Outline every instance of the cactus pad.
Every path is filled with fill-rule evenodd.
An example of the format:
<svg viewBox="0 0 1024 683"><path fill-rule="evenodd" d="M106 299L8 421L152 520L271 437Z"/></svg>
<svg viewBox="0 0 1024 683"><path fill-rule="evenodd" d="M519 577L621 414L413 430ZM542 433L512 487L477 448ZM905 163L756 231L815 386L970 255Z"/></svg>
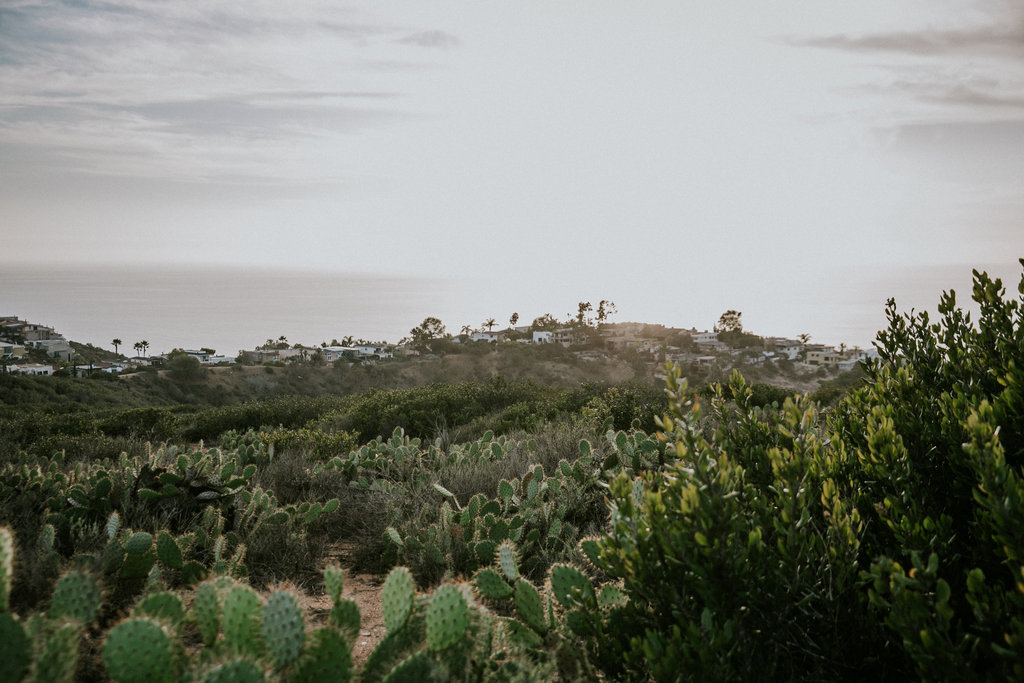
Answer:
<svg viewBox="0 0 1024 683"><path fill-rule="evenodd" d="M0 681L19 681L27 669L30 662L30 647L29 640L21 624L9 613L3 611L0 615Z"/></svg>
<svg viewBox="0 0 1024 683"><path fill-rule="evenodd" d="M305 623L302 611L294 594L283 590L277 590L269 597L264 607L262 621L262 633L267 652L275 667L280 668L286 666L296 659L301 652L305 639Z"/></svg>
<svg viewBox="0 0 1024 683"><path fill-rule="evenodd" d="M255 663L242 659L221 664L212 669L201 679L203 683L261 683L266 680L262 671Z"/></svg>
<svg viewBox="0 0 1024 683"><path fill-rule="evenodd" d="M495 600L505 599L512 596L514 591L511 587L495 569L487 568L478 572L476 576L476 586L481 595L485 598Z"/></svg>
<svg viewBox="0 0 1024 683"><path fill-rule="evenodd" d="M565 564L557 564L552 567L550 575L551 588L555 597L562 606L570 607L582 604L585 605L591 603L594 599L594 592L589 580L580 571L573 567Z"/></svg>
<svg viewBox="0 0 1024 683"><path fill-rule="evenodd" d="M173 537L167 531L161 531L157 539L157 555L160 562L168 568L179 569L183 568L183 554L181 549Z"/></svg>
<svg viewBox="0 0 1024 683"><path fill-rule="evenodd" d="M144 578L148 576L156 561L156 554L151 547L142 553L127 553L125 554L120 574L123 578Z"/></svg>
<svg viewBox="0 0 1024 683"><path fill-rule="evenodd" d="M343 572L341 568L336 565L327 565L324 570L324 583L326 592L334 604L337 604L341 598L343 586Z"/></svg>
<svg viewBox="0 0 1024 683"><path fill-rule="evenodd" d="M514 546L508 542L504 542L498 548L498 560L501 571L509 581L514 581L519 577L518 566Z"/></svg>
<svg viewBox="0 0 1024 683"><path fill-rule="evenodd" d="M360 630L361 616L358 606L354 601L346 599L342 599L335 604L330 613L328 622L343 632L353 637L357 636Z"/></svg>
<svg viewBox="0 0 1024 683"><path fill-rule="evenodd" d="M220 628L221 612L217 589L212 582L208 581L199 585L196 591L192 609L193 616L197 624L204 643L208 646L212 646L216 639Z"/></svg>
<svg viewBox="0 0 1024 683"><path fill-rule="evenodd" d="M173 655L172 642L157 622L144 618L130 618L114 627L108 634L103 647L103 660L110 677L118 683L165 681L171 680L173 672Z"/></svg>
<svg viewBox="0 0 1024 683"><path fill-rule="evenodd" d="M147 616L168 622L176 627L180 626L184 620L185 612L184 607L180 599L172 593L166 592L160 592L147 595L135 606L135 614L142 616Z"/></svg>
<svg viewBox="0 0 1024 683"><path fill-rule="evenodd" d="M450 584L446 584L438 588L431 597L426 610L426 642L429 649L436 652L451 646L461 640L465 634L469 624L469 612L465 598L457 586Z"/></svg>
<svg viewBox="0 0 1024 683"><path fill-rule="evenodd" d="M240 585L228 591L224 598L222 613L225 642L232 651L256 657L261 655L263 651L260 621L262 602L258 595L248 586Z"/></svg>
<svg viewBox="0 0 1024 683"><path fill-rule="evenodd" d="M293 683L331 683L348 681L351 675L352 663L350 652L344 637L332 628L322 628L313 632L310 638L310 643L294 667L290 679Z"/></svg>
<svg viewBox="0 0 1024 683"><path fill-rule="evenodd" d="M146 552L152 547L153 541L152 535L146 532L136 532L125 541L124 546L125 552L131 554L142 554Z"/></svg>
<svg viewBox="0 0 1024 683"><path fill-rule="evenodd" d="M36 681L51 681L57 683L69 683L73 682L78 660L79 640L79 627L74 624L65 624L55 630L48 640L37 661L31 678Z"/></svg>
<svg viewBox="0 0 1024 683"><path fill-rule="evenodd" d="M421 683L432 679L436 666L426 653L421 652L408 657L396 666L384 679L384 683Z"/></svg>
<svg viewBox="0 0 1024 683"><path fill-rule="evenodd" d="M540 635L544 635L547 631L544 616L544 611L540 594L533 585L523 578L516 581L514 601L518 613L526 624Z"/></svg>
<svg viewBox="0 0 1024 683"><path fill-rule="evenodd" d="M588 538L580 542L580 549L586 557L594 566L599 567L601 566L600 560L601 550L598 540L593 538Z"/></svg>
<svg viewBox="0 0 1024 683"><path fill-rule="evenodd" d="M603 608L610 608L625 605L628 601L627 595L617 586L613 584L605 584L598 593L597 600L599 606Z"/></svg>
<svg viewBox="0 0 1024 683"><path fill-rule="evenodd" d="M109 541L114 540L120 528L120 519L118 514L116 511L111 513L106 524L105 530Z"/></svg>
<svg viewBox="0 0 1024 683"><path fill-rule="evenodd" d="M382 591L382 608L384 620L388 633L393 633L404 625L412 609L415 593L412 575L406 567L397 567L390 572L384 584Z"/></svg>
<svg viewBox="0 0 1024 683"><path fill-rule="evenodd" d="M62 576L55 587L51 602L50 617L55 620L66 616L83 626L93 623L98 613L101 601L101 595L99 586L95 579L89 575L79 571L71 571Z"/></svg>

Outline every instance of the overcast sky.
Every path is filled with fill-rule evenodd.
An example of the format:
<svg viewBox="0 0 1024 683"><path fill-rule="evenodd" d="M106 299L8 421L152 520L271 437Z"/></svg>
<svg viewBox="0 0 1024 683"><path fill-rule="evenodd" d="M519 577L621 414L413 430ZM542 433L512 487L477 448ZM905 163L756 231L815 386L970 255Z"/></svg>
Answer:
<svg viewBox="0 0 1024 683"><path fill-rule="evenodd" d="M709 311L761 305L743 291L774 289L782 299L803 288L855 287L850 274L887 278L937 264L1013 264L1024 250L1024 3L1018 1L819 0L514 2L98 1L1 0L0 16L0 262L177 262L306 267L356 272L495 278L507 290L512 277L567 300L614 298L627 310L656 293L708 301Z"/></svg>

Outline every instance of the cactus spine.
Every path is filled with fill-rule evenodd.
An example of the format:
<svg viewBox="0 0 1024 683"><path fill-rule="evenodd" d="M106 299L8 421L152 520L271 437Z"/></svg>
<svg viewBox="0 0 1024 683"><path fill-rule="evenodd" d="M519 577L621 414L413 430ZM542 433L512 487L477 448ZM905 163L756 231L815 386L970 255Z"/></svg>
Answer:
<svg viewBox="0 0 1024 683"><path fill-rule="evenodd" d="M100 589L95 579L83 572L77 571L72 571L63 575L56 584L51 602L50 617L55 620L65 617L72 619L80 625L87 626L94 621L98 613L101 601Z"/></svg>
<svg viewBox="0 0 1024 683"><path fill-rule="evenodd" d="M111 678L118 683L142 683L171 681L173 677L174 654L171 640L158 623L148 618L136 617L123 621L112 629L107 636L103 649L103 661Z"/></svg>
<svg viewBox="0 0 1024 683"><path fill-rule="evenodd" d="M449 647L460 641L465 634L469 624L467 603L459 588L451 584L446 584L439 587L432 595L426 611L426 641L429 649L436 652Z"/></svg>

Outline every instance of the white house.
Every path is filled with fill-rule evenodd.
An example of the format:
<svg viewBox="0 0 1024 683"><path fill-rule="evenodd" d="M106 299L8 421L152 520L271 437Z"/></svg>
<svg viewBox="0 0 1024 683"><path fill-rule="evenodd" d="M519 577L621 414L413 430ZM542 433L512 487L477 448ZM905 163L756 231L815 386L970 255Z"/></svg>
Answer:
<svg viewBox="0 0 1024 683"><path fill-rule="evenodd" d="M75 365L74 367L76 371L80 373L97 371L111 373L122 372L125 366L119 363L105 362L101 361L95 363Z"/></svg>
<svg viewBox="0 0 1024 683"><path fill-rule="evenodd" d="M393 352L385 345L361 344L354 347L359 356L365 358L379 358L381 359L393 357Z"/></svg>
<svg viewBox="0 0 1024 683"><path fill-rule="evenodd" d="M13 373L18 373L37 376L47 376L52 375L54 371L52 366L32 363L25 364L13 365L9 366L9 371Z"/></svg>
<svg viewBox="0 0 1024 683"><path fill-rule="evenodd" d="M537 344L551 343L553 334L550 330L540 330L538 331L533 331L532 336L532 343Z"/></svg>
<svg viewBox="0 0 1024 683"><path fill-rule="evenodd" d="M346 356L353 359L357 356L358 352L355 347L339 346L329 346L320 348L321 355L325 363L332 363Z"/></svg>
<svg viewBox="0 0 1024 683"><path fill-rule="evenodd" d="M471 337L471 341L485 341L489 343L496 342L503 338L503 332L484 331L480 330L473 333Z"/></svg>
<svg viewBox="0 0 1024 683"><path fill-rule="evenodd" d="M699 333L692 333L691 337L694 342L698 344L706 344L718 341L718 332L701 332Z"/></svg>

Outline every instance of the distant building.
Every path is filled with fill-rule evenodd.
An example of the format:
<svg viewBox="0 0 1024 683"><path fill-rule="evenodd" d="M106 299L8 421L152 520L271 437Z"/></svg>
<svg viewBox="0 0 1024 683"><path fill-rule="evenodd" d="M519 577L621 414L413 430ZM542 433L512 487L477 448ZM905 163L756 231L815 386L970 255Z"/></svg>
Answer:
<svg viewBox="0 0 1024 683"><path fill-rule="evenodd" d="M542 344L551 343L553 335L552 331L546 330L537 330L532 332L532 342L535 344Z"/></svg>
<svg viewBox="0 0 1024 683"><path fill-rule="evenodd" d="M9 365L9 371L13 373L17 373L36 376L48 376L53 374L54 370L52 366L32 363L26 364Z"/></svg>

